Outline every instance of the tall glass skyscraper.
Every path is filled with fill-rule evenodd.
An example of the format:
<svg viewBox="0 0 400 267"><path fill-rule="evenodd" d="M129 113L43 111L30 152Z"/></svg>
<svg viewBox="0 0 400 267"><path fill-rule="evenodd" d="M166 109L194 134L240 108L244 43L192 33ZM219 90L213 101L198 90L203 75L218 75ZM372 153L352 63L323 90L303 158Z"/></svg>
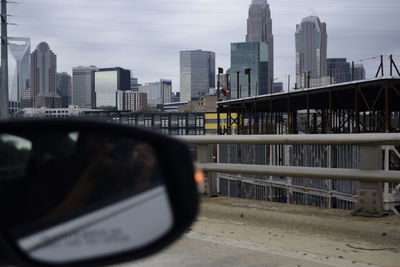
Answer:
<svg viewBox="0 0 400 267"><path fill-rule="evenodd" d="M237 98L237 91L238 87L237 80L237 73L239 72L239 98L253 96L268 94L268 46L263 42L244 42L242 43L231 43L231 67L229 71L231 78L231 98ZM250 95L248 88L248 75L244 74L246 69L251 69L250 74L251 82Z"/></svg>
<svg viewBox="0 0 400 267"><path fill-rule="evenodd" d="M55 55L46 42L40 42L35 51L31 55L31 82L30 84L33 91L34 99L34 106L37 107L57 108L61 107L61 97L57 94L56 85L57 60Z"/></svg>
<svg viewBox="0 0 400 267"><path fill-rule="evenodd" d="M24 91L29 88L30 70L30 64L31 42L30 38L16 37L8 37L9 59L9 101L16 102L20 102L24 94Z"/></svg>
<svg viewBox="0 0 400 267"><path fill-rule="evenodd" d="M308 87L308 79L313 80L317 86L319 79L322 84L322 78L327 75L327 38L326 23L322 23L318 17L314 16L310 16L303 19L300 24L296 26L295 40L296 42L296 77L297 87Z"/></svg>
<svg viewBox="0 0 400 267"><path fill-rule="evenodd" d="M215 70L215 53L213 52L198 50L191 50L187 51L180 51L180 85L181 101L185 101L198 100L202 96L208 94L210 88L215 88L215 79L216 75Z"/></svg>
<svg viewBox="0 0 400 267"><path fill-rule="evenodd" d="M249 10L248 18L247 23L247 29L246 42L265 42L268 46L268 75L269 79L268 84L268 88L270 88L273 82L274 74L274 46L272 30L272 24L271 13L269 5L266 0L252 0ZM270 92L270 90L267 91Z"/></svg>
<svg viewBox="0 0 400 267"><path fill-rule="evenodd" d="M89 66L87 67L81 66L73 68L72 87L72 105L75 105L81 108L95 108L94 76L94 72L98 69L96 66Z"/></svg>
<svg viewBox="0 0 400 267"><path fill-rule="evenodd" d="M117 95L118 91L123 91L130 90L130 81L131 75L130 70L126 70L119 67L113 68L105 68L99 69L95 71L95 108L102 109L113 110L117 109Z"/></svg>
<svg viewBox="0 0 400 267"><path fill-rule="evenodd" d="M57 73L57 87L58 93L61 97L62 104L61 105L62 108L68 108L71 103L72 85L71 77L68 73L64 72L60 73Z"/></svg>
<svg viewBox="0 0 400 267"><path fill-rule="evenodd" d="M327 59L327 71L328 75L330 78L331 84L341 83L351 81L351 70L350 63L348 63L346 58L331 58Z"/></svg>

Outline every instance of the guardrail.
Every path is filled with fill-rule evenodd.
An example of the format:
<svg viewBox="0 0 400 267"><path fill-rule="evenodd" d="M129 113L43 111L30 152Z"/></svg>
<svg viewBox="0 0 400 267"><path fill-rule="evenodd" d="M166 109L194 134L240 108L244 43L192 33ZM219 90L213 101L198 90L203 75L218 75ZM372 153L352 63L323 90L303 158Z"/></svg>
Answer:
<svg viewBox="0 0 400 267"><path fill-rule="evenodd" d="M179 138L189 143L197 145L198 166L207 173L255 174L262 175L273 175L293 177L325 179L350 180L355 180L360 182L360 188L357 199L356 208L353 213L354 215L379 217L384 215L383 206L383 182L400 183L400 171L382 170L382 150L381 146L396 145L400 145L400 134L394 133L388 133L386 134L322 134L316 135L247 135L193 136L179 136ZM283 145L359 145L360 149L360 169L320 168L284 166L273 166L242 164L230 164L212 163L212 157L211 146L219 144L242 144ZM206 180L206 191L209 195L216 193L216 186L211 175L205 175L210 178Z"/></svg>

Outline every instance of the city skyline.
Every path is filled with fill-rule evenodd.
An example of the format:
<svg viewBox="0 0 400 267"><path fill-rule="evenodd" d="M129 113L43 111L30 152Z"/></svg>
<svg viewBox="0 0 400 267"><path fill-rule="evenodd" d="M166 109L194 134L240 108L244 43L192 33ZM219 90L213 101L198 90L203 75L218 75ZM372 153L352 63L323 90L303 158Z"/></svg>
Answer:
<svg viewBox="0 0 400 267"><path fill-rule="evenodd" d="M172 79L174 83L173 91L179 91L179 51L183 49L199 49L215 51L217 56L217 67L229 68L229 47L231 42L241 42L246 34L246 23L250 1L235 2L228 6L228 1L221 1L215 4L212 12L210 12L210 1L199 1L192 4L195 11L183 12L182 8L191 3L177 5L173 3L163 2L154 9L154 4L130 4L118 2L110 8L102 8L108 4L100 0L100 7L96 8L77 0L67 4L56 4L52 1L42 0L38 5L23 3L13 8L10 3L11 23L18 23L18 27L9 26L9 36L31 36L33 47L43 40L49 43L58 54L59 60L58 71L71 73L72 67L81 65L120 66L132 70L143 83L163 78ZM295 3L274 1L268 1L274 26L273 30L275 46L275 78L286 84L288 74L292 74L291 84L294 84L295 71L294 58L294 37L295 25L305 16L315 13L328 24L329 43L328 57L346 57L349 61L356 60L355 64L364 63L367 70L367 77L374 76L379 64L378 59L372 60L373 56L394 54L399 56L400 50L395 44L399 38L395 26L399 20L395 15L396 8L391 8L394 4L381 3L378 9L372 9L377 5L372 1L362 1L362 6L351 5L344 1L340 1L328 8L313 0ZM141 11L133 21L129 15L133 8L144 9L153 6L153 10ZM100 22L105 14L109 14L114 20L107 25ZM79 17L80 13L90 8L92 18ZM100 29L104 32L104 38L97 35ZM160 9L167 9L172 12L160 12ZM32 17L23 17L28 14L36 14ZM129 36L135 36L134 42Z"/></svg>

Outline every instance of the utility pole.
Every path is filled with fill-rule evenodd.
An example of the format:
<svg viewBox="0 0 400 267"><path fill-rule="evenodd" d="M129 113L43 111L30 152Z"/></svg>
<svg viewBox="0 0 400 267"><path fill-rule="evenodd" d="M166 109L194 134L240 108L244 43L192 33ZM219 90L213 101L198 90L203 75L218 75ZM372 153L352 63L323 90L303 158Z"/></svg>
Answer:
<svg viewBox="0 0 400 267"><path fill-rule="evenodd" d="M0 103L0 119L8 119L9 114L8 91L8 47L7 24L7 0L1 0L1 80Z"/></svg>

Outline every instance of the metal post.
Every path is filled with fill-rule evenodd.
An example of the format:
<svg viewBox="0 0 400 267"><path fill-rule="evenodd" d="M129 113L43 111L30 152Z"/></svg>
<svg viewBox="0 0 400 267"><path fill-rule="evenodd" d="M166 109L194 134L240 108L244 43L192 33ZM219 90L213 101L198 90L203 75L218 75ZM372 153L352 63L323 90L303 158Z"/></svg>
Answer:
<svg viewBox="0 0 400 267"><path fill-rule="evenodd" d="M389 206L390 201L389 196L389 183L385 182L384 185L384 193L383 197L384 201L384 210L386 211L390 210L390 204ZM385 152L384 159L384 169L385 171L389 171L390 155L390 148L389 146L385 146L384 149L384 154Z"/></svg>
<svg viewBox="0 0 400 267"><path fill-rule="evenodd" d="M239 78L240 72L236 72L237 74L237 99L240 99L240 76Z"/></svg>
<svg viewBox="0 0 400 267"><path fill-rule="evenodd" d="M245 70L245 74L249 75L248 76L248 97L252 96L251 95L251 69L249 68Z"/></svg>
<svg viewBox="0 0 400 267"><path fill-rule="evenodd" d="M290 90L290 75L288 75L288 93Z"/></svg>
<svg viewBox="0 0 400 267"><path fill-rule="evenodd" d="M351 80L354 81L355 79L355 68L354 61L352 61L352 74L351 72L352 75Z"/></svg>
<svg viewBox="0 0 400 267"><path fill-rule="evenodd" d="M220 101L220 74L218 71L217 80L217 102Z"/></svg>
<svg viewBox="0 0 400 267"><path fill-rule="evenodd" d="M381 55L381 76L384 77L384 68L383 55Z"/></svg>
<svg viewBox="0 0 400 267"><path fill-rule="evenodd" d="M383 210L383 187L382 182L377 183L371 182L360 182L360 186L357 199L355 212L354 210L352 214L356 216L373 217L381 217L387 214ZM382 151L380 146L376 146L360 145L360 170L382 170Z"/></svg>
<svg viewBox="0 0 400 267"><path fill-rule="evenodd" d="M200 163L209 163L214 162L213 155L213 145L210 145L207 144L203 145L198 145L197 156L197 161ZM208 196L212 196L217 194L216 190L215 175L216 174L208 172L204 174L205 178L204 185L205 186L204 191Z"/></svg>
<svg viewBox="0 0 400 267"><path fill-rule="evenodd" d="M390 77L394 76L392 75L393 73L393 57L394 56L390 55Z"/></svg>
<svg viewBox="0 0 400 267"><path fill-rule="evenodd" d="M1 0L1 80L0 103L0 119L8 119L9 113L9 109L8 104L9 106L8 87L8 47L7 24L7 0Z"/></svg>

